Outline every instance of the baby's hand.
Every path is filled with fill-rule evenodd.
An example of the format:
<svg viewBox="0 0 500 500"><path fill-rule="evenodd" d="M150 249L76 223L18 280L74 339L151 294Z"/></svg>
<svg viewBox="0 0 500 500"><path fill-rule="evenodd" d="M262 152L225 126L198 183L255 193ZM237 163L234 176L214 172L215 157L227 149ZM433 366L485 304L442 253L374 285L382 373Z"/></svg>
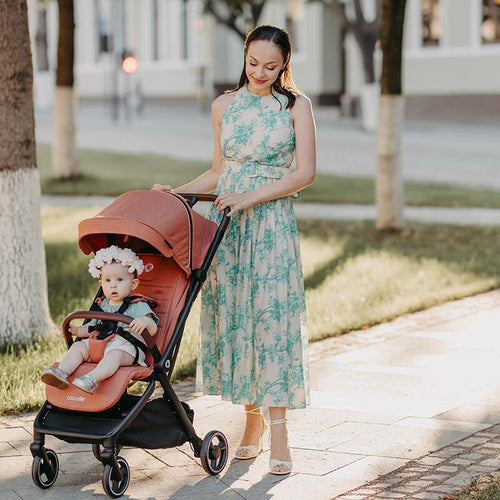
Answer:
<svg viewBox="0 0 500 500"><path fill-rule="evenodd" d="M71 334L73 335L77 335L78 333L78 327L73 327L75 326L70 325L68 329Z"/></svg>
<svg viewBox="0 0 500 500"><path fill-rule="evenodd" d="M130 324L129 326L131 330L135 333L140 334L149 326L150 322L149 318L146 316L142 316L144 317L139 317L134 319Z"/></svg>

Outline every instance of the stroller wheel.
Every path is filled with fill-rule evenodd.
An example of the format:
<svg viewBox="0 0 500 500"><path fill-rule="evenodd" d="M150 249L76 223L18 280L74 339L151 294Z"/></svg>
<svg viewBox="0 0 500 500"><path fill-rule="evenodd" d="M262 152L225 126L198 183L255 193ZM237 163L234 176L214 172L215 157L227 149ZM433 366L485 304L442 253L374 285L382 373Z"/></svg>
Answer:
<svg viewBox="0 0 500 500"><path fill-rule="evenodd" d="M32 479L37 486L43 489L50 488L55 482L57 478L59 470L59 461L56 453L50 449L46 449L45 452L47 459L46 461L44 457L36 456L34 457L32 465Z"/></svg>
<svg viewBox="0 0 500 500"><path fill-rule="evenodd" d="M224 468L228 459L228 443L226 437L222 432L214 430L209 432L204 438L201 446L200 457L202 466L206 472L212 475L215 475L221 472Z"/></svg>
<svg viewBox="0 0 500 500"><path fill-rule="evenodd" d="M113 498L118 498L124 494L129 485L130 479L130 469L126 460L121 457L117 457L116 460L122 475L121 481L118 477L114 466L107 464L105 465L102 480L103 489L107 495Z"/></svg>

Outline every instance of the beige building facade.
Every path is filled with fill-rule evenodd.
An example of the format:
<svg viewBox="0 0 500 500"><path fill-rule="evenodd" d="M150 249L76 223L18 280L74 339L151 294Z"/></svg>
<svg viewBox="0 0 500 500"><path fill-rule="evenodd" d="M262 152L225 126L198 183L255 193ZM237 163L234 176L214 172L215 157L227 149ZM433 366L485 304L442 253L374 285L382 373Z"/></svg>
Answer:
<svg viewBox="0 0 500 500"><path fill-rule="evenodd" d="M76 84L79 99L109 99L113 96L134 94L144 100L193 99L211 99L217 90L231 86L238 80L242 67L242 41L235 33L216 23L211 16L204 14L201 0L75 0L76 46ZM407 0L404 44L403 87L408 99L408 114L415 117L450 116L471 116L500 111L500 0ZM352 36L344 32L338 5L334 2L304 2L300 0L268 0L260 22L288 27L292 34L294 49L292 68L297 85L319 104L339 104L342 94L356 102L364 80L359 50ZM47 2L47 35L50 73L54 72L57 40L57 2ZM29 0L29 11L35 69L37 65L36 35L38 22L37 2ZM130 51L138 60L138 69L132 76L121 72L121 55L124 50ZM374 15L375 0L364 0L367 19ZM380 54L375 54L380 67ZM348 11L350 0L345 0Z"/></svg>

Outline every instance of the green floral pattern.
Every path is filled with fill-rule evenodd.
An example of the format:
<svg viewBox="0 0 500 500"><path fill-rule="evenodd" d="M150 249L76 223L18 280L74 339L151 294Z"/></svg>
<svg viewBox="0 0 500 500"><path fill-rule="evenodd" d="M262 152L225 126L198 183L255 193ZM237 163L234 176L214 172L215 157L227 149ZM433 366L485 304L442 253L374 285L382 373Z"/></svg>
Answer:
<svg viewBox="0 0 500 500"><path fill-rule="evenodd" d="M302 271L297 227L291 197L286 197L257 205L234 215L217 253L202 292L202 305L197 378L197 388L208 394L221 394L222 398L240 404L302 408L309 403L306 314ZM285 107L286 97L279 95L256 96L242 86L221 119L221 139L224 167L215 193L234 192L243 193L274 182L290 172L295 149L295 137L290 111ZM221 220L218 212L212 205L209 216L212 220Z"/></svg>

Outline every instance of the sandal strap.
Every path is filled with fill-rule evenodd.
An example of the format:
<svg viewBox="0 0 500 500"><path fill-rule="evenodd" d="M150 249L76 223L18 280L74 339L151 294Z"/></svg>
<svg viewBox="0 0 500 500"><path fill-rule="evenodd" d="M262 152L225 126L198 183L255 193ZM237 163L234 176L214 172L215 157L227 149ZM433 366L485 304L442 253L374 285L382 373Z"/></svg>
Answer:
<svg viewBox="0 0 500 500"><path fill-rule="evenodd" d="M270 425L273 426L271 425L285 424L287 423L287 419L285 417L284 419L270 420Z"/></svg>
<svg viewBox="0 0 500 500"><path fill-rule="evenodd" d="M246 409L244 410L246 414L263 415L260 407L256 407L249 410Z"/></svg>

